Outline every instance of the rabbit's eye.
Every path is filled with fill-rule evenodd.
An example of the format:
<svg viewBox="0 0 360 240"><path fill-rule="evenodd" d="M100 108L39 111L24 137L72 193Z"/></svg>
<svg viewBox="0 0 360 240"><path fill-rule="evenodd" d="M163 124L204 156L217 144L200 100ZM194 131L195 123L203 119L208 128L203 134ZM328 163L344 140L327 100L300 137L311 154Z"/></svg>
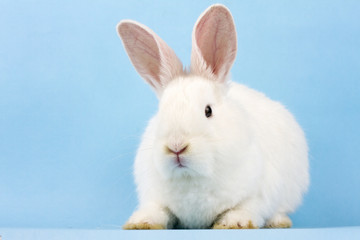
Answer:
<svg viewBox="0 0 360 240"><path fill-rule="evenodd" d="M212 110L210 106L208 104L205 109L205 116L208 118L212 116Z"/></svg>

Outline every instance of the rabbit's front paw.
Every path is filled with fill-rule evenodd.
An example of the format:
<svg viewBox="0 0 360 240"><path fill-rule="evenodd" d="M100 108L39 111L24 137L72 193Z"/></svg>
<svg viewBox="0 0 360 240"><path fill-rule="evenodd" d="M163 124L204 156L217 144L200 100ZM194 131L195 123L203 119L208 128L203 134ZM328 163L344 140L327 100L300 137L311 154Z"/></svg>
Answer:
<svg viewBox="0 0 360 240"><path fill-rule="evenodd" d="M123 229L129 230L152 229L164 229L168 228L169 224L171 223L170 218L169 212L164 208L156 205L149 205L148 207L144 208L141 209L133 213L133 214L127 222L123 227Z"/></svg>
<svg viewBox="0 0 360 240"><path fill-rule="evenodd" d="M260 227L258 226L261 226L262 219L252 216L248 213L240 210L230 210L226 212L216 220L213 226L213 229L256 229Z"/></svg>
<svg viewBox="0 0 360 240"><path fill-rule="evenodd" d="M127 222L123 227L124 230L150 230L150 229L154 230L165 229L165 226L161 224L155 224L147 222L139 222L135 223Z"/></svg>
<svg viewBox="0 0 360 240"><path fill-rule="evenodd" d="M267 221L265 227L268 228L291 228L292 224L292 222L290 218L285 214L275 214L272 218Z"/></svg>

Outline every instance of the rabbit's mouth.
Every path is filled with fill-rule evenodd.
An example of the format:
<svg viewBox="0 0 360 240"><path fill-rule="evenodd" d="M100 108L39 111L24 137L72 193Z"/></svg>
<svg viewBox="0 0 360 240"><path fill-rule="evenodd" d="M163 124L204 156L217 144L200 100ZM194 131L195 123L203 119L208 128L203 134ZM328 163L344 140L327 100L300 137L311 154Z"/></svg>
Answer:
<svg viewBox="0 0 360 240"><path fill-rule="evenodd" d="M177 155L175 159L177 167L180 168L184 168L186 167L184 162L184 158L178 155Z"/></svg>
<svg viewBox="0 0 360 240"><path fill-rule="evenodd" d="M186 166L186 162L184 157L184 153L188 150L188 145L183 146L182 144L181 147L177 147L181 145L176 145L176 146L171 148L166 146L165 149L165 151L169 154L173 155L173 159L175 164L177 168L185 168Z"/></svg>

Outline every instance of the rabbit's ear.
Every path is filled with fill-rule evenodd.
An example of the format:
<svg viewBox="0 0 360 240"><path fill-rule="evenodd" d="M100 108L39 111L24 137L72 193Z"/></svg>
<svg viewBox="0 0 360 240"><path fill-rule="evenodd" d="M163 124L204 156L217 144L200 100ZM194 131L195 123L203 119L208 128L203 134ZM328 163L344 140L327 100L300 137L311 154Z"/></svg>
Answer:
<svg viewBox="0 0 360 240"><path fill-rule="evenodd" d="M165 85L172 79L182 73L183 69L182 65L172 49L159 37L149 28L137 22L129 20L122 20L117 26L117 30L130 59L135 68L142 78L153 87L158 95L160 95Z"/></svg>
<svg viewBox="0 0 360 240"><path fill-rule="evenodd" d="M201 14L194 27L192 37L191 71L196 74L204 75L208 77L214 78L218 81L227 81L227 76L235 59L237 48L236 30L232 16L229 10L224 5L216 4L211 6Z"/></svg>

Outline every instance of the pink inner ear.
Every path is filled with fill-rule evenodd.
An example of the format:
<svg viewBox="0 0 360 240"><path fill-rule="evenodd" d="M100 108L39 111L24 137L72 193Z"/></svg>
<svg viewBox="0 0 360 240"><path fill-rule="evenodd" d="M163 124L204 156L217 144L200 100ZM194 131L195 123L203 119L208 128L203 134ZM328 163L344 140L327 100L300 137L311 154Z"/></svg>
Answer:
<svg viewBox="0 0 360 240"><path fill-rule="evenodd" d="M155 40L153 36L142 28L134 24L129 24L121 27L120 32L127 52L133 64L141 76L143 76L152 87L156 88L157 82L160 82L160 56L159 49Z"/></svg>
<svg viewBox="0 0 360 240"><path fill-rule="evenodd" d="M160 95L165 85L175 77L182 74L182 65L172 49L159 37L149 28L139 23L128 20L124 20L118 24L118 31L131 61L138 72L155 90Z"/></svg>
<svg viewBox="0 0 360 240"><path fill-rule="evenodd" d="M222 74L225 74L229 71L236 53L236 35L234 26L232 18L230 14L227 9L212 8L208 11L200 20L197 25L195 31L195 35L196 43L205 61L215 75L219 75L220 71L226 71Z"/></svg>

